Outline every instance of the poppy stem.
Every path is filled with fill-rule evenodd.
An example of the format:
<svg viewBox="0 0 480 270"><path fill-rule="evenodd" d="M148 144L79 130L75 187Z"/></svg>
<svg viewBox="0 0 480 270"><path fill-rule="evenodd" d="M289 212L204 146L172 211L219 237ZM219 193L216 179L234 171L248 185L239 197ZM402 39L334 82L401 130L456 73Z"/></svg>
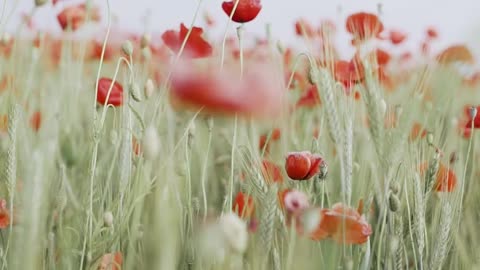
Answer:
<svg viewBox="0 0 480 270"><path fill-rule="evenodd" d="M222 50L221 57L220 70L223 70L225 58L225 53L227 36L229 27L233 17L240 2L240 0L238 0L236 1L231 13L230 14L229 19L227 22L227 24L224 32L222 44Z"/></svg>
<svg viewBox="0 0 480 270"><path fill-rule="evenodd" d="M207 200L206 187L207 166L208 162L208 158L211 146L212 138L212 133L213 135L212 129L213 127L209 123L208 132L208 140L207 147L205 155L205 160L203 165L202 174L201 180L203 197L204 211L204 220L205 222L207 216L208 210ZM213 121L213 119L206 120L210 123L210 121Z"/></svg>
<svg viewBox="0 0 480 270"><path fill-rule="evenodd" d="M243 77L244 68L244 64L243 45L243 32L244 32L243 28L243 24L242 24L238 27L237 28L237 35L239 43L240 64L240 79L244 78Z"/></svg>
<svg viewBox="0 0 480 270"><path fill-rule="evenodd" d="M234 167L235 151L237 135L238 116L236 113L234 123L234 130L232 142L231 157L231 162L230 167L231 165L230 176L230 192L229 209L231 210L233 207L233 199L234 179Z"/></svg>

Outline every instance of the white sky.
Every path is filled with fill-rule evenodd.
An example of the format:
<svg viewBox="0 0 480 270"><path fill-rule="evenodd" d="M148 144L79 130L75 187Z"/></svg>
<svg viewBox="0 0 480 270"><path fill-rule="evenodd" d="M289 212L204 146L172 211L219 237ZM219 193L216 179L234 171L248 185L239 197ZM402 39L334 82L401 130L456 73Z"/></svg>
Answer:
<svg viewBox="0 0 480 270"><path fill-rule="evenodd" d="M346 16L354 12L363 11L376 12L377 3L381 2L383 6L382 20L386 28L399 28L409 32L410 38L407 47L416 48L422 37L427 26L434 25L439 29L440 39L437 43L436 49L442 48L451 43L466 42L480 56L480 20L478 16L480 9L480 0L335 0L262 0L263 8L257 19L246 26L247 31L261 34L265 33L265 23L271 23L273 35L285 41L292 43L297 41L294 35L293 22L300 17L306 18L313 23L317 23L324 19L332 19L339 23L340 32L338 45L345 54L349 54L348 43L348 37L345 33L344 24ZM161 33L168 28L178 28L179 22L191 23L198 0L109 0L113 12L118 18L118 25L124 29L142 31L144 26L142 18L145 14L150 13L150 28L152 32ZM51 29L58 30L55 14L64 6L80 0L59 0L64 2L53 9L50 4L42 8L35 13L35 21L40 29ZM34 0L5 0L0 3L7 3L7 14L15 5L13 15L8 22L10 30L18 21L20 12L27 12L32 9ZM208 10L218 22L218 33L222 32L225 26L227 18L221 8L222 0L202 0L202 10ZM95 0L101 6L106 8L106 0ZM202 17L199 16L197 25L203 25ZM231 25L232 34L235 26Z"/></svg>

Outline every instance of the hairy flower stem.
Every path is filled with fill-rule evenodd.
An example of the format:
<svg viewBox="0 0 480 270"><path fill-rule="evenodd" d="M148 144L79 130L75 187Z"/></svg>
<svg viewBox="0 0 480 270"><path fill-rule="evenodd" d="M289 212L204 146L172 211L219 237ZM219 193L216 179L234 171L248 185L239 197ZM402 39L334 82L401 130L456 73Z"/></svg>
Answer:
<svg viewBox="0 0 480 270"><path fill-rule="evenodd" d="M220 64L220 70L223 70L225 59L226 43L228 31L230 25L232 21L232 19L240 2L240 0L237 0L235 3L226 25L225 30L223 36L222 46L222 50Z"/></svg>

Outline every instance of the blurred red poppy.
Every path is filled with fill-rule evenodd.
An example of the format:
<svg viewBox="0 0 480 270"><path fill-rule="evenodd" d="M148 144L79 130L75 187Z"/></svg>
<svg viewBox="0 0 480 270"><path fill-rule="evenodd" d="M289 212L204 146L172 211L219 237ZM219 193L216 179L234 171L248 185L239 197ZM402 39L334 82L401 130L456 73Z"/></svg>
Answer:
<svg viewBox="0 0 480 270"><path fill-rule="evenodd" d="M248 218L252 217L255 211L254 202L253 197L247 195L242 192L238 192L234 200L233 208L232 211L236 213L237 213L237 215L243 218Z"/></svg>
<svg viewBox="0 0 480 270"><path fill-rule="evenodd" d="M455 173L452 168L450 168L441 163L440 163L439 167L433 188L434 191L439 192L451 192L453 191L455 187L457 182L457 178ZM423 177L424 176L429 167L427 162L423 162L425 163L420 164L420 173Z"/></svg>
<svg viewBox="0 0 480 270"><path fill-rule="evenodd" d="M257 17L260 12L262 8L261 1L259 0L238 0L239 2L233 15L232 18L233 21L239 23L244 23L249 22L253 20ZM230 1L226 1L222 3L222 8L227 15L230 16L235 6L237 0Z"/></svg>
<svg viewBox="0 0 480 270"><path fill-rule="evenodd" d="M297 102L296 106L299 107L314 107L321 104L320 95L319 97L317 86L313 85L308 88L308 89L300 98Z"/></svg>
<svg viewBox="0 0 480 270"><path fill-rule="evenodd" d="M37 111L33 113L30 119L30 125L32 129L36 132L41 128L42 120L42 115L40 111Z"/></svg>
<svg viewBox="0 0 480 270"><path fill-rule="evenodd" d="M389 33L389 38L392 44L397 45L401 44L402 43L406 40L407 36L405 33L397 30L391 30Z"/></svg>
<svg viewBox="0 0 480 270"><path fill-rule="evenodd" d="M279 183L283 182L283 175L282 175L280 167L276 164L272 162L267 160L263 160L262 162L262 166L261 171L262 169L262 174L267 183Z"/></svg>
<svg viewBox="0 0 480 270"><path fill-rule="evenodd" d="M70 6L65 8L57 15L57 19L61 27L64 31L68 29L75 31L82 26L83 26L86 21L87 15L87 8L85 4L77 4L79 5ZM92 13L90 18L94 21L100 21L100 14L98 8L93 7L88 11Z"/></svg>
<svg viewBox="0 0 480 270"><path fill-rule="evenodd" d="M308 38L312 38L315 34L315 30L313 26L305 19L301 18L302 19L298 19L295 23L295 32L297 36L303 36Z"/></svg>
<svg viewBox="0 0 480 270"><path fill-rule="evenodd" d="M100 78L98 82L98 86L97 101L99 103L102 105L107 105L105 104L116 106L121 106L123 103L123 86L119 83L115 81L115 82L108 78ZM113 88L112 89L109 96L108 97L108 93L110 89L111 86Z"/></svg>
<svg viewBox="0 0 480 270"><path fill-rule="evenodd" d="M184 53L187 57L196 58L202 58L207 57L212 55L213 50L211 45L202 37L203 29L199 27L192 27L190 34L184 48ZM178 54L182 45L187 36L189 29L182 23L178 32L173 30L168 30L162 34L162 39L169 49Z"/></svg>
<svg viewBox="0 0 480 270"><path fill-rule="evenodd" d="M123 261L123 257L121 252L117 252L115 253L109 253L102 256L99 266L98 265L98 270L121 270L122 268Z"/></svg>
<svg viewBox="0 0 480 270"><path fill-rule="evenodd" d="M473 64L474 62L474 58L469 48L464 45L458 44L460 45L453 45L445 49L439 53L436 57L437 61L441 62L439 63L447 64L456 62L460 62L469 64Z"/></svg>
<svg viewBox="0 0 480 270"><path fill-rule="evenodd" d="M280 85L275 83L274 75L264 68L260 66L251 66L246 70L242 80L235 73L225 70L221 72L211 69L196 69L191 66L183 66L179 65L172 74L171 95L174 105L185 105L188 107L194 107L195 111L202 107L204 112L230 114L239 114L243 116L264 118L265 117L278 117L282 111L284 92Z"/></svg>
<svg viewBox="0 0 480 270"><path fill-rule="evenodd" d="M313 227L313 230L306 230L312 240L322 240L327 238L331 238L338 243L343 244L364 244L372 233L372 228L365 218L356 210L341 203L335 203L331 209L324 209L316 208L305 213L309 221L318 221L313 224L308 224L308 227Z"/></svg>
<svg viewBox="0 0 480 270"><path fill-rule="evenodd" d="M5 199L1 199L0 202L0 229L4 229L8 227L10 224L10 213L8 207L7 209L7 204Z"/></svg>
<svg viewBox="0 0 480 270"><path fill-rule="evenodd" d="M431 26L427 28L426 31L427 38L430 40L438 38L438 33L436 29L433 27Z"/></svg>
<svg viewBox="0 0 480 270"><path fill-rule="evenodd" d="M281 136L281 131L279 128L275 128L271 133L272 134L264 134L260 136L259 145L260 152L261 150L262 152L264 148L265 149L265 153L268 153L270 149L270 143L279 140Z"/></svg>
<svg viewBox="0 0 480 270"><path fill-rule="evenodd" d="M351 15L347 18L346 23L346 28L348 32L354 36L354 40L363 41L369 39L374 38L378 36L378 34L382 32L384 28L382 23L375 14L372 14L363 12L359 12Z"/></svg>

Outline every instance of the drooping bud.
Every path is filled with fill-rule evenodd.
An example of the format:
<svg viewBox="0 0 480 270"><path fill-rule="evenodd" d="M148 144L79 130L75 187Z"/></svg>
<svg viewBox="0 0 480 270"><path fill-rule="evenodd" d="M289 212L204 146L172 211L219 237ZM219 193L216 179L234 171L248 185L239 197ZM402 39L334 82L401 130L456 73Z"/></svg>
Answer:
<svg viewBox="0 0 480 270"><path fill-rule="evenodd" d="M391 182L390 183L390 187L389 185L390 191L394 194L398 194L400 190L400 183L399 185L398 181L393 181Z"/></svg>
<svg viewBox="0 0 480 270"><path fill-rule="evenodd" d="M128 40L126 41L122 44L122 50L124 54L130 57L131 55L132 57L133 51L133 43L132 45L131 41Z"/></svg>
<svg viewBox="0 0 480 270"><path fill-rule="evenodd" d="M433 133L429 132L428 133L426 137L426 138L428 145L433 145L433 139L434 141Z"/></svg>
<svg viewBox="0 0 480 270"><path fill-rule="evenodd" d="M159 140L157 132L154 126L149 126L151 127L146 128L144 136L142 143L143 144L142 149L143 147L144 156L146 160L154 160L157 156L160 150L160 140Z"/></svg>
<svg viewBox="0 0 480 270"><path fill-rule="evenodd" d="M397 212L399 209L401 204L400 200L396 194L391 193L389 197L389 207L392 212Z"/></svg>
<svg viewBox="0 0 480 270"><path fill-rule="evenodd" d="M138 102L140 102L142 100L139 87L135 82L132 82L129 86L129 92L132 99Z"/></svg>
<svg viewBox="0 0 480 270"><path fill-rule="evenodd" d="M113 225L113 220L114 218L112 212L108 211L106 213L105 211L103 218L104 222L104 226L107 227L112 227Z"/></svg>
<svg viewBox="0 0 480 270"><path fill-rule="evenodd" d="M144 89L144 94L147 99L151 97L153 95L155 88L155 86L153 80L149 79L148 79L145 84Z"/></svg>
<svg viewBox="0 0 480 270"><path fill-rule="evenodd" d="M475 118L477 114L477 107L473 106L469 108L469 115L471 119L475 119Z"/></svg>

